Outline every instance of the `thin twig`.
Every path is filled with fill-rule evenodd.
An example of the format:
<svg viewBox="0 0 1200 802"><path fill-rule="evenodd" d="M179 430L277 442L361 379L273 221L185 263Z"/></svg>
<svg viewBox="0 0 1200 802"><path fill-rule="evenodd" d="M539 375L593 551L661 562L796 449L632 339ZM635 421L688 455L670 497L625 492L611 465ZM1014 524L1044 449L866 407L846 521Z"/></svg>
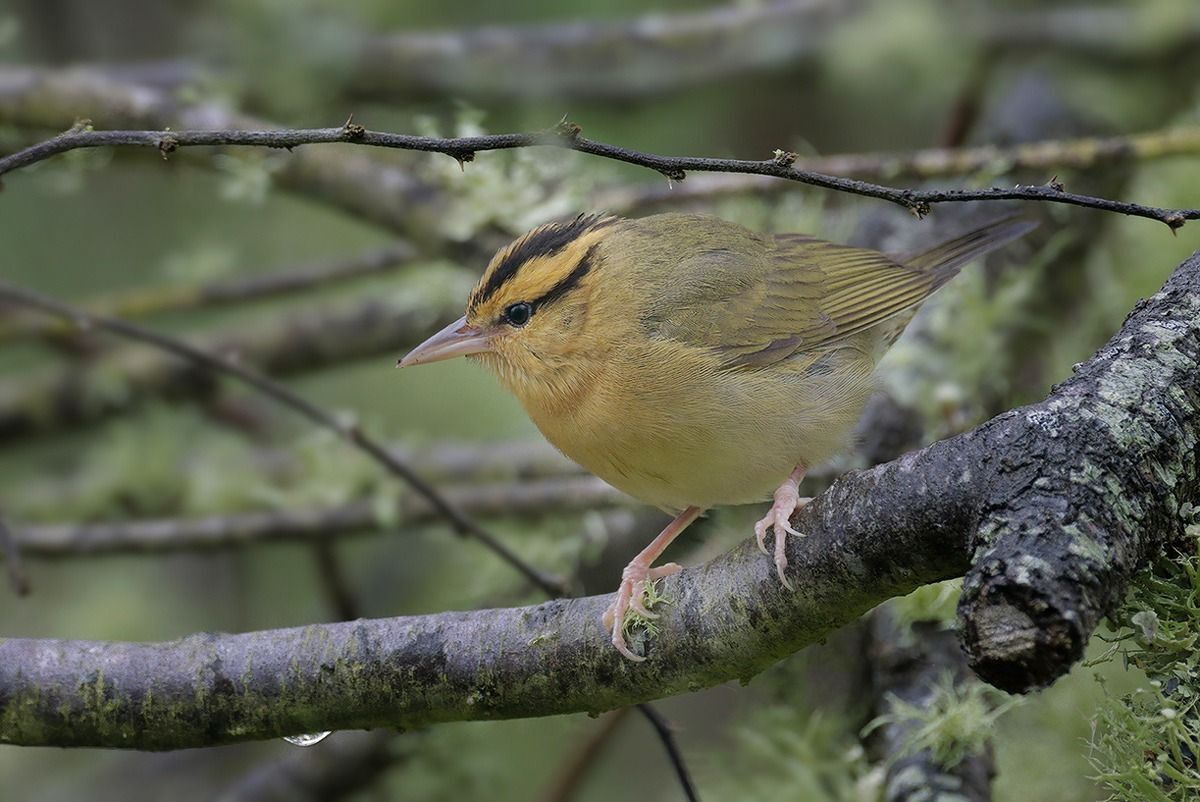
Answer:
<svg viewBox="0 0 1200 802"><path fill-rule="evenodd" d="M392 270L413 259L417 253L411 244L399 241L389 245L338 259L289 267L259 274L220 280L205 284L189 284L135 289L98 298L78 304L89 312L128 319L177 311L247 303L332 285ZM59 335L71 330L70 324L43 317L23 316L10 321L0 321L0 345L23 338Z"/></svg>
<svg viewBox="0 0 1200 802"><path fill-rule="evenodd" d="M35 292L0 281L0 298L70 320L80 327L102 329L121 336L148 344L215 372L236 378L261 393L335 433L365 453L390 473L409 485L449 522L458 534L476 539L540 588L553 595L562 595L563 583L528 564L477 522L454 507L433 487L416 474L388 448L364 432L357 422L343 419L300 396L274 380L224 357L198 349L184 341L120 320L89 313Z"/></svg>
<svg viewBox="0 0 1200 802"><path fill-rule="evenodd" d="M461 313L461 302L449 292L417 297L374 293L361 299L324 308L299 309L276 316L252 318L185 338L190 347L204 352L235 356L238 362L276 378L333 366L342 367L356 360L409 347ZM193 401L207 400L220 388L214 374L190 360L181 362L168 353L130 346L112 349L86 365L27 372L17 380L0 381L0 440L91 423L133 408L150 398L186 398Z"/></svg>
<svg viewBox="0 0 1200 802"><path fill-rule="evenodd" d="M675 740L673 730L669 722L648 704L644 703L637 705L638 709L652 726L666 749L670 760L675 769L684 792L689 802L698 802L699 798L689 775L681 753Z"/></svg>
<svg viewBox="0 0 1200 802"><path fill-rule="evenodd" d="M1121 136L1034 141L1008 146L940 147L890 153L857 153L798 158L793 166L801 170L855 178L894 180L903 178L929 180L987 173L1001 175L1035 171L1090 170L1130 162L1200 154L1200 126L1193 125ZM786 184L761 175L710 174L697 177L677 187L649 184L618 187L601 191L597 205L623 214L659 205L709 200L723 196L783 191L789 188Z"/></svg>
<svg viewBox="0 0 1200 802"><path fill-rule="evenodd" d="M14 529L14 539L27 556L48 559L102 554L153 553L226 548L273 542L324 542L355 533L392 531L401 526L427 522L440 516L439 510L415 492L385 504L370 496L331 506L254 511L187 518L168 518L88 523L60 523L28 524ZM593 476L574 476L507 483L459 484L438 491L449 506L467 516L513 516L598 509L628 502L628 497Z"/></svg>
<svg viewBox="0 0 1200 802"><path fill-rule="evenodd" d="M171 468L178 481L166 498L156 498L151 511L138 502L138 477L106 464L105 479L106 492L97 498L87 470L62 479L39 477L12 487L12 498L20 501L11 508L15 516L26 522L52 521L69 514L94 520L106 504L132 517L184 515L195 485L193 479L222 469L227 455L188 450ZM583 469L568 460L542 439L488 443L437 442L422 446L388 444L400 460L412 465L429 480L478 488L524 480L563 479L585 475ZM298 448L277 448L249 449L238 456L239 465L272 491L289 493L313 480L312 473L320 471L311 455L324 449L321 438ZM240 506L236 500L222 507L224 513L247 510L251 500L248 494ZM268 415L265 407L250 414L256 418ZM245 403L249 396L238 399Z"/></svg>
<svg viewBox="0 0 1200 802"><path fill-rule="evenodd" d="M335 620L344 621L354 620L362 617L362 606L353 592L345 575L344 567L336 550L336 544L328 538L321 538L313 544L312 551L319 577L329 605L335 616Z"/></svg>
<svg viewBox="0 0 1200 802"><path fill-rule="evenodd" d="M18 596L27 596L31 589L29 580L22 563L18 539L4 518L0 515L0 554L4 559L11 585Z"/></svg>
<svg viewBox="0 0 1200 802"><path fill-rule="evenodd" d="M291 149L302 145L340 142L395 149L442 153L464 163L474 159L477 152L534 147L558 147L655 170L673 181L682 181L689 171L768 176L899 204L920 217L928 213L934 204L971 201L1020 200L1067 204L1156 220L1175 230L1190 220L1200 219L1200 208L1171 209L1141 205L1069 192L1054 180L1046 184L978 189L921 189L899 188L797 168L795 154L778 151L773 159L756 160L663 156L599 142L582 137L578 126L564 120L552 129L536 132L446 138L370 131L352 122L337 128L243 131L234 130L140 131L72 130L0 159L0 176L70 150L108 146L136 146L157 148L164 156L183 146L253 146Z"/></svg>

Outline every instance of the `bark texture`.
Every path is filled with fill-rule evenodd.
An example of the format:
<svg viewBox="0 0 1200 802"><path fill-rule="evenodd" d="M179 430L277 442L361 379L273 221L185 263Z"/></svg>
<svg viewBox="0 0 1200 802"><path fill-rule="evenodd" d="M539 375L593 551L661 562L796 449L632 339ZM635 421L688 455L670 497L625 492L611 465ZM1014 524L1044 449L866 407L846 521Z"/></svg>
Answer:
<svg viewBox="0 0 1200 802"><path fill-rule="evenodd" d="M959 622L973 669L1002 689L1021 691L1042 686L1069 670L1101 616L1119 599L1132 572L1184 530L1179 506L1197 492L1196 429L1200 396L1200 260L1198 253L1178 268L1161 291L1136 307L1115 337L1044 401L1000 416L974 430L839 481L792 520L808 537L788 540L789 571L798 591L787 592L751 542L664 581L659 632L633 638L650 660L631 664L612 650L598 623L608 597L555 600L535 606L358 621L243 634L198 634L175 642L151 644L27 639L0 639L0 743L169 749L316 731L601 711L754 675L772 662L818 639L892 595L967 572Z"/></svg>

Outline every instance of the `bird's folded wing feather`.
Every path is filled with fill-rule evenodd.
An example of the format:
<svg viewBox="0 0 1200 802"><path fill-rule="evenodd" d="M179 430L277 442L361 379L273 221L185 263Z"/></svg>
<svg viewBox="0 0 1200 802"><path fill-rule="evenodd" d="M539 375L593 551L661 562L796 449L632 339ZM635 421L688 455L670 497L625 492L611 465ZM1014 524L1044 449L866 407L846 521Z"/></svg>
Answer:
<svg viewBox="0 0 1200 802"><path fill-rule="evenodd" d="M802 353L829 346L914 308L941 284L933 273L902 265L875 251L842 246L801 235L781 235L748 253L721 249L708 250L689 258L679 271L683 280L666 292L655 326L659 335L718 351L725 369L763 367Z"/></svg>

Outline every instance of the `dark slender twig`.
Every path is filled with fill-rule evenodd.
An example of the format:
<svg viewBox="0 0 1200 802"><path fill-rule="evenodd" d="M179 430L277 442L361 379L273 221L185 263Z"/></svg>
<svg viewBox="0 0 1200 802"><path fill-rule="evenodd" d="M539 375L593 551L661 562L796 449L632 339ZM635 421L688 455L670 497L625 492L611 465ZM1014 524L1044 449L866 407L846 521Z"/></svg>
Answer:
<svg viewBox="0 0 1200 802"><path fill-rule="evenodd" d="M685 794L689 802L699 802L699 797L689 776L681 753L675 740L673 730L669 722L647 703L643 703L636 706L651 725L667 750L669 758L675 769Z"/></svg>
<svg viewBox="0 0 1200 802"><path fill-rule="evenodd" d="M409 485L449 522L458 534L476 539L540 588L553 596L563 593L563 581L547 575L527 563L476 521L455 508L432 486L416 474L387 447L365 433L356 421L343 419L300 396L281 384L230 359L198 349L183 341L128 322L89 313L35 292L0 282L0 298L73 321L78 327L100 329L148 344L215 372L238 379L262 394L291 409L315 423L334 432L366 454L390 473Z"/></svg>
<svg viewBox="0 0 1200 802"><path fill-rule="evenodd" d="M915 179L924 181L980 174L1011 174L1034 171L1091 170L1131 162L1200 154L1200 126L1192 125L1118 136L1031 141L1006 146L936 147L897 152L855 153L800 157L792 164L796 169L853 178L877 180ZM677 187L643 184L611 188L600 192L598 206L625 214L660 205L709 200L730 195L775 192L789 188L787 184L763 175L725 174L704 174Z"/></svg>
<svg viewBox="0 0 1200 802"><path fill-rule="evenodd" d="M0 517L0 554L4 559L11 585L18 596L27 596L31 589L28 576L23 567L18 539L2 515Z"/></svg>
<svg viewBox="0 0 1200 802"><path fill-rule="evenodd" d="M333 541L325 538L316 541L311 548L319 577L330 607L334 613L335 620L344 621L352 620L362 617L362 607L345 576L345 572Z"/></svg>
<svg viewBox="0 0 1200 802"><path fill-rule="evenodd" d="M778 151L773 159L757 160L662 156L583 138L577 125L566 121L547 131L447 138L370 131L352 122L337 128L247 131L100 131L75 129L0 159L0 176L73 149L109 146L139 146L157 148L164 156L183 146L253 146L291 149L302 145L340 142L396 149L442 153L463 162L472 161L478 152L533 147L559 147L658 171L672 181L682 181L689 172L733 173L769 176L895 203L923 217L935 204L966 201L1021 200L1069 204L1154 220L1177 230L1189 220L1200 219L1200 209L1172 209L1135 204L1069 192L1055 181L1042 185L1018 185L1010 188L964 189L911 189L894 187L795 168L796 154Z"/></svg>
<svg viewBox="0 0 1200 802"><path fill-rule="evenodd" d="M357 360L409 347L460 314L462 305L445 292L422 298L382 296L376 292L358 300L325 308L303 309L259 319L252 318L194 335L180 335L194 350L236 357L238 363L277 378L333 366L344 366ZM148 351L136 346L116 348L87 364L26 373L17 380L0 381L0 441L94 422L133 408L150 398L185 398L191 401L206 401L220 388L215 374L206 367L159 350ZM121 388L121 393L110 392L115 385Z"/></svg>

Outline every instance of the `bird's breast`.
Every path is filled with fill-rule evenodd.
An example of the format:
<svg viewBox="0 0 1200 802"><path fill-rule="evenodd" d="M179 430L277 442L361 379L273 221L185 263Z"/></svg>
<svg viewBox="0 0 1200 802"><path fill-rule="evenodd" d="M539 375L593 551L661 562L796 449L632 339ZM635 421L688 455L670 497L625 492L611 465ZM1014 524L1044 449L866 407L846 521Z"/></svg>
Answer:
<svg viewBox="0 0 1200 802"><path fill-rule="evenodd" d="M640 500L666 509L748 503L766 499L798 463L810 465L826 460L844 443L869 393L872 364L867 359L836 376L810 376L788 370L723 371L709 353L658 343L640 352L617 353L572 404L552 405L522 398L529 415L548 440L567 456L618 489Z"/></svg>

